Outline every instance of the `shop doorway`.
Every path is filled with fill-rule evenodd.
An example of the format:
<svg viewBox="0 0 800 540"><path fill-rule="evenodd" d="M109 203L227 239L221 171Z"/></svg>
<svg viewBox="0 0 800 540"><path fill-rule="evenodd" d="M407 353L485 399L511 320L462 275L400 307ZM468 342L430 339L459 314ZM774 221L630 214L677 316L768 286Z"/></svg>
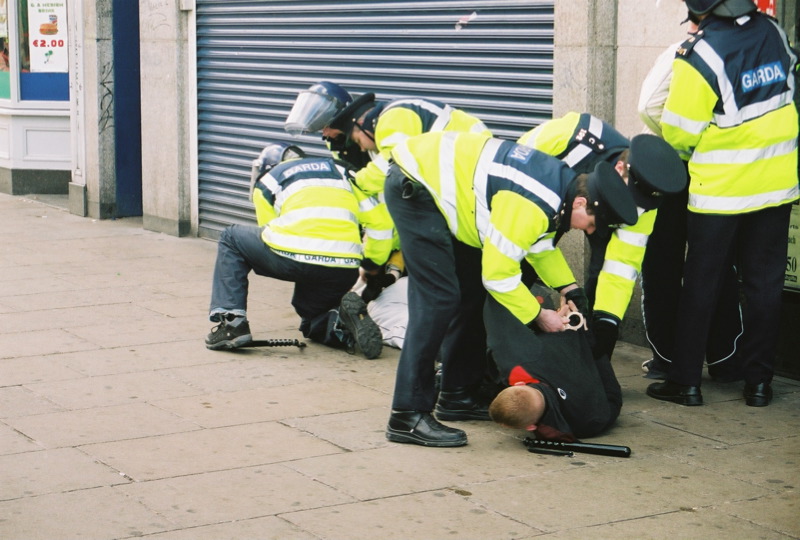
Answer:
<svg viewBox="0 0 800 540"><path fill-rule="evenodd" d="M127 0L113 0L112 30L113 34L113 82L116 191L116 217L142 216L142 194L141 109L140 70L139 9L139 2Z"/></svg>

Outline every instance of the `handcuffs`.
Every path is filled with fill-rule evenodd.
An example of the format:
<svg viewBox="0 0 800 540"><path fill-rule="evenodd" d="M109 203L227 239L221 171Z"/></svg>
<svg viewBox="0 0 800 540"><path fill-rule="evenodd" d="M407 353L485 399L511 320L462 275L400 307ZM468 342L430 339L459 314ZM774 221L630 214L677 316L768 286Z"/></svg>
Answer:
<svg viewBox="0 0 800 540"><path fill-rule="evenodd" d="M564 326L564 330L572 330L576 331L582 328L585 330L588 330L588 326L586 320L584 316L581 312L577 311L571 311L566 315L568 318L568 322Z"/></svg>
<svg viewBox="0 0 800 540"><path fill-rule="evenodd" d="M588 330L587 322L584 315L576 309L572 309L576 306L568 304L562 297L562 304L558 311L563 317L567 317L568 321L564 325L564 330L572 330L577 331L581 329Z"/></svg>

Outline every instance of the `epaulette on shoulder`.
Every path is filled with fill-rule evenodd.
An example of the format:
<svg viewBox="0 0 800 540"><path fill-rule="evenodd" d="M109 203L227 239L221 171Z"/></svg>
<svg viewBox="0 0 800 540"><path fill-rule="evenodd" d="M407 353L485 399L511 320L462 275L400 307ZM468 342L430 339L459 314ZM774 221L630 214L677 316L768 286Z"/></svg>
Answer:
<svg viewBox="0 0 800 540"><path fill-rule="evenodd" d="M704 38L704 34L703 30L699 30L696 34L692 35L679 46L676 51L676 55L679 56L686 57L690 55L694 47L698 42Z"/></svg>
<svg viewBox="0 0 800 540"><path fill-rule="evenodd" d="M352 165L348 162L344 160L337 158L331 158L335 165L346 175L348 179L354 181L356 171Z"/></svg>

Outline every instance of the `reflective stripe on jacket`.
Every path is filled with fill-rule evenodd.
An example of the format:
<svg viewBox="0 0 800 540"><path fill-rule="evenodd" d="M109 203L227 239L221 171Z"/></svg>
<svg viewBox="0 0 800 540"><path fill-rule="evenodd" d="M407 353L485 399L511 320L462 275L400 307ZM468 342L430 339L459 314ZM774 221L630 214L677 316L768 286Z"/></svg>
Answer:
<svg viewBox="0 0 800 540"><path fill-rule="evenodd" d="M526 324L539 315L539 304L521 280L520 262L524 257L532 264L543 281L551 287L562 287L574 282L574 277L560 250L553 246L552 239L557 227L556 223L568 185L577 175L562 162L530 148L477 133L440 132L426 134L408 139L395 147L390 155L407 176L423 185L432 195L455 238L473 247L482 248L482 276L484 285L490 294Z"/></svg>
<svg viewBox="0 0 800 540"><path fill-rule="evenodd" d="M622 320L632 297L636 282L640 274L647 243L654 226L657 210L654 209L640 213L638 221L633 225L620 227L614 230L607 245L603 266L598 277L593 310L597 312L604 312L612 315Z"/></svg>
<svg viewBox="0 0 800 540"><path fill-rule="evenodd" d="M562 160L578 173L590 173L599 161L604 160L614 165L620 153L630 146L630 141L611 125L588 113L569 112L563 117L547 121L521 136L517 142L538 150Z"/></svg>
<svg viewBox="0 0 800 540"><path fill-rule="evenodd" d="M262 238L266 244L282 255L293 254L295 259L326 266L358 266L363 258L360 225L364 225L366 231L364 251L377 264L383 264L391 251L392 243L392 224L384 204L359 192L347 178L347 170L330 158L306 158L280 163L257 182L254 192L254 202L258 224L263 227Z"/></svg>
<svg viewBox="0 0 800 540"><path fill-rule="evenodd" d="M780 205L798 199L797 156L798 119L793 97L795 81L792 75L797 60L790 49L784 32L774 21L762 14L755 12L736 21L712 16L703 20L696 36L683 43L673 63L673 78L662 118L662 128L665 139L689 162L689 208L691 212L714 214L740 214Z"/></svg>
<svg viewBox="0 0 800 540"><path fill-rule="evenodd" d="M356 173L356 183L366 194L375 195L383 191L390 152L393 147L408 138L430 132L447 131L473 132L491 135L491 133L481 120L463 111L435 101L420 99L402 99L393 101L386 105L378 118L374 134L377 151L372 152L372 162Z"/></svg>
<svg viewBox="0 0 800 540"><path fill-rule="evenodd" d="M550 120L524 134L517 142L561 159L577 172L586 173L592 171L598 162L604 160L615 165L621 152L628 148L630 144L627 138L609 124L587 113L570 112L561 118ZM653 228L656 211L643 212L640 208L640 217L635 225L621 227L614 230L607 245L602 269L598 275L594 309L608 313L622 320L630 302L641 268L646 245Z"/></svg>

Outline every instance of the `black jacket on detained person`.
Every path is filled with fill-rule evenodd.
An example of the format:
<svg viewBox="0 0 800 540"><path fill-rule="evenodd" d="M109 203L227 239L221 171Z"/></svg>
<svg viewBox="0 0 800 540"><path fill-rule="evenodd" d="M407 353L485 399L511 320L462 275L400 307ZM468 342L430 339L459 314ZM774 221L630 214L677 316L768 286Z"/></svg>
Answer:
<svg viewBox="0 0 800 540"><path fill-rule="evenodd" d="M540 390L545 398L546 410L536 429L537 438L570 442L579 438L597 436L616 421L622 407L622 392L608 357L604 356L595 361L584 330L553 333L539 333L532 331L489 295L484 308L484 319L487 335L487 344L496 366L502 383L509 386L522 382Z"/></svg>

